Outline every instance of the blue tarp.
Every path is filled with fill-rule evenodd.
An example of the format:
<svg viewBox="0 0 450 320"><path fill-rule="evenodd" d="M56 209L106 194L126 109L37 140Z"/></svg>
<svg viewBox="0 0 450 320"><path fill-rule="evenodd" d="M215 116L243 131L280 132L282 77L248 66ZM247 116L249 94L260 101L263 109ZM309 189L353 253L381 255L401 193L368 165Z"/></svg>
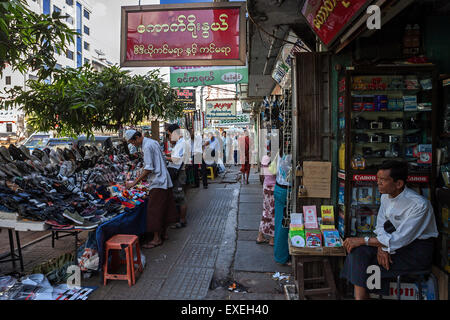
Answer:
<svg viewBox="0 0 450 320"><path fill-rule="evenodd" d="M145 202L139 205L134 208L123 213L104 223L97 227L96 234L99 258L99 270L103 270L104 250L105 243L108 239L117 234L133 234L139 236L143 235L146 230L146 209L148 200L145 200Z"/></svg>

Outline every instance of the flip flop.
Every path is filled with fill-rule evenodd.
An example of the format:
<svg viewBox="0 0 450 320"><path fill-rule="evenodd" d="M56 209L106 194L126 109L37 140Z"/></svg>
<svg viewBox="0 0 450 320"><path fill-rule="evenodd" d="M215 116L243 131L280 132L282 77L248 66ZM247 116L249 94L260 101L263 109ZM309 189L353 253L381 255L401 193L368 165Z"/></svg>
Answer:
<svg viewBox="0 0 450 320"><path fill-rule="evenodd" d="M157 243L150 243L144 244L143 243L142 248L147 249L149 249L157 247L162 245L163 244L162 240L161 242L156 244Z"/></svg>
<svg viewBox="0 0 450 320"><path fill-rule="evenodd" d="M186 227L187 223L185 222L178 222L170 227L173 229L177 229Z"/></svg>
<svg viewBox="0 0 450 320"><path fill-rule="evenodd" d="M262 240L264 241L257 241L259 240L254 241L258 244L262 244L267 243L270 241L266 239Z"/></svg>

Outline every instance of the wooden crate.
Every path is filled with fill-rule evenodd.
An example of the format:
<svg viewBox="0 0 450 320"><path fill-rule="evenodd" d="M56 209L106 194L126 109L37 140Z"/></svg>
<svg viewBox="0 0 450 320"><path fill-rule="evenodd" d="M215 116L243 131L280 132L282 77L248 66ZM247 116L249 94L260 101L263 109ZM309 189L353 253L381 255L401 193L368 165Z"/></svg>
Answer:
<svg viewBox="0 0 450 320"><path fill-rule="evenodd" d="M316 256L346 256L346 253L344 247L320 247L316 248L300 247L293 247L289 241L289 251L290 255L295 255Z"/></svg>

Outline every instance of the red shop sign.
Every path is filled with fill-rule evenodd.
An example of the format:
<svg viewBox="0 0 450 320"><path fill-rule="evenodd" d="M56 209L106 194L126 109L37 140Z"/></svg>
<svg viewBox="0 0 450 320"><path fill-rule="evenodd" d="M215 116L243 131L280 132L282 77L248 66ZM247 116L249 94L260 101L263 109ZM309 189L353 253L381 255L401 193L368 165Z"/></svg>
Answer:
<svg viewBox="0 0 450 320"><path fill-rule="evenodd" d="M364 174L354 174L353 177L353 181L373 182L377 182L377 177L376 175ZM414 175L409 175L407 181L409 183L427 183L429 182L429 178L428 176Z"/></svg>
<svg viewBox="0 0 450 320"><path fill-rule="evenodd" d="M352 20L372 1L364 0L307 0L303 7L302 12L309 24L325 45L330 45Z"/></svg>
<svg viewBox="0 0 450 320"><path fill-rule="evenodd" d="M122 6L121 51L121 66L129 67L168 66L193 66L246 65L246 43L245 2L222 2L220 3L190 3L188 9L186 4L149 5L145 6Z"/></svg>
<svg viewBox="0 0 450 320"><path fill-rule="evenodd" d="M373 181L377 181L377 177L376 175L364 174L357 174L353 175L353 181L368 181L372 182Z"/></svg>

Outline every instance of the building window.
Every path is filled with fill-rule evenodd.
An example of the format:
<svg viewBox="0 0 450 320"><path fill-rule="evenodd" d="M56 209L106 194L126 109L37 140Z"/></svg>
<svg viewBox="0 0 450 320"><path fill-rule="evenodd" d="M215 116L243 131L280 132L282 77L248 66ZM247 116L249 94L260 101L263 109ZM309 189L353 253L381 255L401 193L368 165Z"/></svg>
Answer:
<svg viewBox="0 0 450 320"><path fill-rule="evenodd" d="M84 49L88 51L90 50L90 44L88 42L84 42Z"/></svg>
<svg viewBox="0 0 450 320"><path fill-rule="evenodd" d="M73 25L74 24L73 17L69 15L66 17L66 22Z"/></svg>
<svg viewBox="0 0 450 320"><path fill-rule="evenodd" d="M90 30L89 27L85 26L84 27L84 33L88 35L90 34Z"/></svg>
<svg viewBox="0 0 450 320"><path fill-rule="evenodd" d="M60 64L56 64L55 67L55 69L60 70L62 69L62 65Z"/></svg>
<svg viewBox="0 0 450 320"><path fill-rule="evenodd" d="M7 76L5 77L6 85L11 85L11 76Z"/></svg>
<svg viewBox="0 0 450 320"><path fill-rule="evenodd" d="M73 6L73 0L67 0L65 1L67 5L72 6Z"/></svg>
<svg viewBox="0 0 450 320"><path fill-rule="evenodd" d="M54 5L53 7L53 11L55 12L59 12L60 14L61 10L59 7L58 7Z"/></svg>
<svg viewBox="0 0 450 320"><path fill-rule="evenodd" d="M81 53L77 53L77 67L82 67L83 62L82 61L82 55Z"/></svg>
<svg viewBox="0 0 450 320"><path fill-rule="evenodd" d="M74 55L73 51L67 50L66 53L66 57L72 60L74 59Z"/></svg>
<svg viewBox="0 0 450 320"><path fill-rule="evenodd" d="M12 132L12 124L11 123L7 123L6 126L6 132Z"/></svg>
<svg viewBox="0 0 450 320"><path fill-rule="evenodd" d="M85 9L84 8L83 14L85 18L89 20L90 18L90 12Z"/></svg>
<svg viewBox="0 0 450 320"><path fill-rule="evenodd" d="M76 49L77 53L81 53L82 49L82 41L80 36L77 36L76 47Z"/></svg>
<svg viewBox="0 0 450 320"><path fill-rule="evenodd" d="M38 77L30 74L29 76L29 80L34 80L34 81L38 80Z"/></svg>
<svg viewBox="0 0 450 320"><path fill-rule="evenodd" d="M43 0L43 13L46 14L50 14L50 0Z"/></svg>
<svg viewBox="0 0 450 320"><path fill-rule="evenodd" d="M85 58L84 60L84 64L90 64L90 60Z"/></svg>
<svg viewBox="0 0 450 320"><path fill-rule="evenodd" d="M82 5L78 2L76 2L76 16L77 28L76 32L81 34L82 32Z"/></svg>

